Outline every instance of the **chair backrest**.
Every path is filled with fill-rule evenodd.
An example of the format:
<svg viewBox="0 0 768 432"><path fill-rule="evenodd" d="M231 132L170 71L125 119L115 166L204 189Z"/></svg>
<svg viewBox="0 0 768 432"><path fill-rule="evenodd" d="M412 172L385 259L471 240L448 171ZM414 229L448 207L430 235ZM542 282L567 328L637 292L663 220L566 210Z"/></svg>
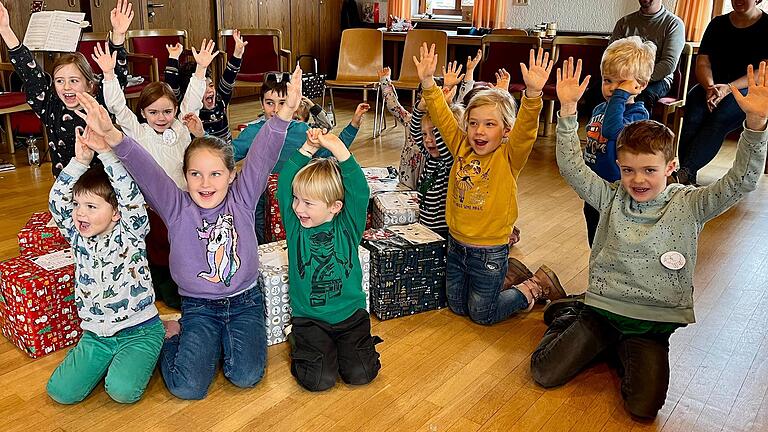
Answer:
<svg viewBox="0 0 768 432"><path fill-rule="evenodd" d="M446 32L439 30L431 30L415 29L407 32L399 74L398 81L419 82L419 77L413 59L414 56L419 57L421 45L426 42L428 46L435 43L435 51L438 56L438 62L436 71L436 75L442 75L442 67L445 67L447 59L447 52L448 38Z"/></svg>
<svg viewBox="0 0 768 432"><path fill-rule="evenodd" d="M269 71L282 71L280 54L280 50L282 46L282 33L280 29L240 29L241 37L248 42L245 55L242 60L240 71L240 75L244 76L251 75L258 75L260 76ZM222 67L220 70L224 70L228 56L232 55L235 47L235 42L233 37L234 29L224 29L219 32L219 48L227 55L222 57L221 63Z"/></svg>
<svg viewBox="0 0 768 432"><path fill-rule="evenodd" d="M82 33L76 51L82 53L95 73L97 74L101 73L100 67L92 57L96 45L100 45L103 47L104 42L107 41L108 33L104 32L96 32L92 33Z"/></svg>
<svg viewBox="0 0 768 432"><path fill-rule="evenodd" d="M562 67L563 62L572 56L576 60L581 59L583 68L581 76L591 75L590 84L587 91L591 96L596 97L592 92L601 87L601 72L600 67L603 54L609 43L609 39L604 37L586 36L558 36L554 38L551 56L555 59L552 71L548 80L548 84L552 85L556 84L556 70Z"/></svg>
<svg viewBox="0 0 768 432"><path fill-rule="evenodd" d="M676 68L673 74L673 81L668 96L680 100L684 104L686 99L690 80L690 74L692 65L693 51L693 47L688 41L685 44Z"/></svg>
<svg viewBox="0 0 768 432"><path fill-rule="evenodd" d="M157 59L159 73L162 74L167 63L168 53L165 45L173 45L180 42L187 49L187 30L165 29L154 29L152 30L129 30L126 35L130 52L150 55ZM133 74L146 77L151 76L151 66L137 63L134 67Z"/></svg>
<svg viewBox="0 0 768 432"><path fill-rule="evenodd" d="M359 81L378 82L378 71L383 68L383 33L377 29L357 28L342 31L336 80Z"/></svg>
<svg viewBox="0 0 768 432"><path fill-rule="evenodd" d="M491 34L496 35L508 35L523 36L527 36L528 32L523 29L509 28L495 28L497 29L492 29Z"/></svg>
<svg viewBox="0 0 768 432"><path fill-rule="evenodd" d="M530 54L530 49L538 49L541 45L541 38L534 36L523 36L490 34L483 36L482 40L483 60L480 66L479 80L495 83L495 73L502 68L506 69L510 74L510 83L523 83L522 75L519 64L522 62L527 64Z"/></svg>

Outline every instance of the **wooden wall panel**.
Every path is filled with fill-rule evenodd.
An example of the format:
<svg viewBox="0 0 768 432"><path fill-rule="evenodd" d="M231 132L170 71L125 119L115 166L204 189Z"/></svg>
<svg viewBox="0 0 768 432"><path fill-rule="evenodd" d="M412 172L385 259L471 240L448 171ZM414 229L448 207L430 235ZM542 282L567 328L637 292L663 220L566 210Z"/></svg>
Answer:
<svg viewBox="0 0 768 432"><path fill-rule="evenodd" d="M291 45L291 0L259 0L259 28L274 28L282 30L282 48L290 49Z"/></svg>
<svg viewBox="0 0 768 432"><path fill-rule="evenodd" d="M291 0L291 31L292 35L291 42L291 49L294 60L300 55L311 55L319 58L320 34L321 23L319 12L319 2L316 0ZM302 62L304 68L309 67L309 62Z"/></svg>
<svg viewBox="0 0 768 432"><path fill-rule="evenodd" d="M259 4L264 0L218 0L217 6L218 8L218 30L224 29L245 28L259 28Z"/></svg>

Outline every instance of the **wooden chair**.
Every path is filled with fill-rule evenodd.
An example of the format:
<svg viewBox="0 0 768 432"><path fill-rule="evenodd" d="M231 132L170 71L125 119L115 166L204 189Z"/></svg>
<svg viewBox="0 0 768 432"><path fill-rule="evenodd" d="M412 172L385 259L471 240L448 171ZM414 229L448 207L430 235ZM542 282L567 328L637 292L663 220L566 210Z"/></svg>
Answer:
<svg viewBox="0 0 768 432"><path fill-rule="evenodd" d="M491 33L493 35L505 35L524 36L528 36L528 32L523 29L509 28L498 28L492 30Z"/></svg>
<svg viewBox="0 0 768 432"><path fill-rule="evenodd" d="M253 87L260 91L266 73L274 71L287 71L291 69L291 51L282 48L282 33L280 29L254 29L240 29L241 37L248 43L235 84L236 87ZM233 37L234 29L224 29L219 31L219 48L222 52L220 56L220 71L224 71L228 57L234 51L235 43Z"/></svg>
<svg viewBox="0 0 768 432"><path fill-rule="evenodd" d="M32 110L26 101L27 98L25 92L10 91L10 74L14 72L14 67L11 63L0 62L0 74L2 89L3 90L0 94L0 115L4 116L5 139L7 147L8 153L15 153L14 140L14 129L18 130L23 129L22 133L26 132L31 134L40 133L44 136L46 135L45 129L40 120Z"/></svg>
<svg viewBox="0 0 768 432"><path fill-rule="evenodd" d="M137 64L143 66L138 69L149 68L150 74L142 83L135 85L128 85L124 90L127 99L131 99L138 98L143 90L149 83L160 79L159 75L157 59L150 55L134 53L128 53L127 57L129 68L133 69L132 74L139 75L135 72ZM103 45L107 40L109 34L105 32L96 32L92 33L82 33L78 44L77 51L83 54L95 73L99 73L100 69L97 63L92 59L92 55L97 44Z"/></svg>
<svg viewBox="0 0 768 432"><path fill-rule="evenodd" d="M376 90L375 112L373 134L374 138L379 135L378 114L380 93L378 71L383 68L383 33L377 29L357 28L343 30L340 46L339 58L336 79L326 81L326 89L329 89L332 110L335 110L333 95L333 88L348 89L363 89L363 102L368 100L368 90Z"/></svg>
<svg viewBox="0 0 768 432"><path fill-rule="evenodd" d="M551 57L555 59L553 67L548 82L544 87L544 99L548 101L547 109L545 113L544 124L544 133L546 137L554 118L554 106L557 98L556 89L556 70L562 67L563 62L570 57L583 60L582 78L591 74L590 84L581 100L593 101L602 100L601 87L601 78L600 65L603 53L609 44L609 39L605 37L593 36L556 36L553 42Z"/></svg>
<svg viewBox="0 0 768 432"><path fill-rule="evenodd" d="M524 90L525 86L519 64L528 62L531 49L538 49L541 45L540 37L500 34L490 34L482 38L483 61L480 66L479 80L495 83L495 74L499 69L504 68L510 73L510 93L519 93Z"/></svg>
<svg viewBox="0 0 768 432"><path fill-rule="evenodd" d="M448 38L446 32L439 30L429 30L415 29L407 32L400 66L398 79L392 83L396 89L411 90L412 94L412 103L415 103L415 93L419 86L420 80L413 59L414 56L418 58L420 53L420 48L425 41L428 46L434 43L436 47L435 51L438 56L438 64L436 70L436 74L442 74L442 67L445 67L447 62L447 52Z"/></svg>
<svg viewBox="0 0 768 432"><path fill-rule="evenodd" d="M160 80L160 74L164 72L168 57L168 52L165 45L173 45L180 42L184 48L188 49L187 41L188 37L186 30L166 29L153 29L151 30L129 30L126 35L128 51L133 54L141 54L149 56L153 58L153 63L134 64L132 72L133 76L140 76L144 77L145 81L151 82Z"/></svg>
<svg viewBox="0 0 768 432"><path fill-rule="evenodd" d="M656 106L648 108L653 109L653 117L657 120L671 127L676 136L675 145L675 154L677 154L682 124L683 109L685 105L690 81L690 77L693 55L693 46L687 42L684 46L681 56L676 69L673 74L673 80L670 91L667 96L661 98L657 101ZM670 116L672 116L671 126L670 124Z"/></svg>

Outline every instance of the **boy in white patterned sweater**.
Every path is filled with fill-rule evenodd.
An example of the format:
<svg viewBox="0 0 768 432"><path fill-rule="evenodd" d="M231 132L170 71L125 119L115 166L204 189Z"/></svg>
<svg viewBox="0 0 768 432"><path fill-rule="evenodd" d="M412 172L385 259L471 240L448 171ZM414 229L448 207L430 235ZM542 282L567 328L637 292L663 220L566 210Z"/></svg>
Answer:
<svg viewBox="0 0 768 432"><path fill-rule="evenodd" d="M72 246L76 262L75 279L76 304L84 333L81 339L52 374L47 386L48 394L60 404L80 403L104 377L105 389L112 399L121 403L133 403L140 399L154 370L163 342L165 332L154 303L154 292L146 257L145 237L149 229L144 198L133 179L103 140L89 131L76 130L75 156L59 175L49 195L49 208L59 229ZM93 148L97 149L103 166L88 167L94 155Z"/></svg>

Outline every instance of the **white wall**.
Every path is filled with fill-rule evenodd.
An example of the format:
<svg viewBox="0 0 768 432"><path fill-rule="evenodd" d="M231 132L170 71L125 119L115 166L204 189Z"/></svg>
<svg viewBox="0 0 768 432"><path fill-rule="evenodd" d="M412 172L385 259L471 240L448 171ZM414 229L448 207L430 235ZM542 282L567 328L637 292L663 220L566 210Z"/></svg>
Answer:
<svg viewBox="0 0 768 432"><path fill-rule="evenodd" d="M623 16L639 9L638 1L634 0L529 0L529 6L509 6L507 13L507 26L515 28L531 28L536 24L544 22L556 21L560 30L611 32L617 20ZM663 0L664 7L673 11L677 0Z"/></svg>

